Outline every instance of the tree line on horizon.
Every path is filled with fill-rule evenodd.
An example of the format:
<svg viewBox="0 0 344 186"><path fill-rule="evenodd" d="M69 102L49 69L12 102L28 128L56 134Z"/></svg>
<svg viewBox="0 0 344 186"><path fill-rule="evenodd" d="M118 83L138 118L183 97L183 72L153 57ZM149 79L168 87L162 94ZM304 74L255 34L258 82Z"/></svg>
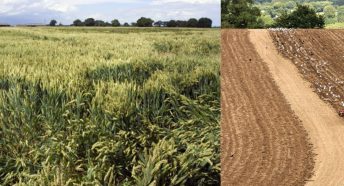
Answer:
<svg viewBox="0 0 344 186"><path fill-rule="evenodd" d="M326 25L344 22L344 10L343 1L329 0L324 1L298 0L221 0L221 26L225 28L267 28L272 27L295 28L322 28Z"/></svg>
<svg viewBox="0 0 344 186"><path fill-rule="evenodd" d="M120 23L118 19L114 19L110 22L108 22L101 20L96 20L93 18L88 18L83 21L79 19L74 20L72 24L69 26L85 26L92 27L90 26L97 27L117 27L122 26L127 27L131 26L136 27L154 27L152 26L159 27L180 27L201 28L211 28L212 26L212 20L209 18L204 17L199 19L191 18L188 20L180 20L160 21L156 21L156 22L150 18L140 17L137 21L130 24L126 22L123 24ZM49 24L49 26L55 26L57 25L57 21L55 20L51 20Z"/></svg>

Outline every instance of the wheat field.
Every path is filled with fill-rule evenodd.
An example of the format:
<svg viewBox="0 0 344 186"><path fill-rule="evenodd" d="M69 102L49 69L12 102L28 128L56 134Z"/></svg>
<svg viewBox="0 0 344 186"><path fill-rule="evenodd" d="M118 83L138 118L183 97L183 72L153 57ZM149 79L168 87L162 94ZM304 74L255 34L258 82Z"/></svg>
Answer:
<svg viewBox="0 0 344 186"><path fill-rule="evenodd" d="M206 185L219 184L220 180L220 81L219 77L220 59L220 33L219 29L103 28L0 28L0 185L188 185Z"/></svg>

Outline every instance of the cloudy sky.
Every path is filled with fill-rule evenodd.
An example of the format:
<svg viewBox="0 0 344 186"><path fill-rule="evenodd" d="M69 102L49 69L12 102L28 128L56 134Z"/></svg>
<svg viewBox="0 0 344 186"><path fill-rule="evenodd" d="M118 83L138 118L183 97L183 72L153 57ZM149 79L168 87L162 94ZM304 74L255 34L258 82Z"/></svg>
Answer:
<svg viewBox="0 0 344 186"><path fill-rule="evenodd" d="M77 18L84 20L85 18L92 17L96 19L101 19L106 21L110 21L115 18L119 20L122 23L127 22L129 23L134 22L139 18L143 16L152 18L154 20L163 20L178 19L185 20L191 18L210 17L213 21L213 25L217 26L220 25L220 0L0 0L0 23L18 24L31 23L48 23L52 18L64 24L70 24Z"/></svg>

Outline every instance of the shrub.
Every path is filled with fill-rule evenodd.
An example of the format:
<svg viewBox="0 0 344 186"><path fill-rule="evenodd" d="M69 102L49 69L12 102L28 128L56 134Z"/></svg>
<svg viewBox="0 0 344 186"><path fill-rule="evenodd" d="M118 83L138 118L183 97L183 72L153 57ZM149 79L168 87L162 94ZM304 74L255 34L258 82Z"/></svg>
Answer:
<svg viewBox="0 0 344 186"><path fill-rule="evenodd" d="M298 4L296 10L289 14L287 12L283 12L276 20L275 27L292 28L323 28L325 24L324 17L320 15L319 17L314 10L305 5L302 5Z"/></svg>

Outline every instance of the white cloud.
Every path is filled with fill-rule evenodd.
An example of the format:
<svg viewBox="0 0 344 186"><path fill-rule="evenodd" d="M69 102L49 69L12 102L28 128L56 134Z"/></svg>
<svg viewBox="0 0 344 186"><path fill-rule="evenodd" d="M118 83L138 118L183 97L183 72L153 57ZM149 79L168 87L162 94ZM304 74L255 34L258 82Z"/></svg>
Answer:
<svg viewBox="0 0 344 186"><path fill-rule="evenodd" d="M64 23L65 24L70 24L76 19L84 19L88 17L93 17L96 19L101 19L105 21L109 21L115 18L119 19L123 23L136 21L140 16L149 17L155 20L165 20L176 19L185 20L191 18L209 17L219 24L220 20L220 0L124 0L43 0L0 0L0 22L10 22L15 19L12 23L20 23L35 22L46 23L51 19L55 19Z"/></svg>
<svg viewBox="0 0 344 186"><path fill-rule="evenodd" d="M181 3L198 4L220 4L220 0L153 0L152 3L153 4L159 5L169 3Z"/></svg>
<svg viewBox="0 0 344 186"><path fill-rule="evenodd" d="M3 13L5 13L11 10L11 7L6 5L0 5L0 14Z"/></svg>
<svg viewBox="0 0 344 186"><path fill-rule="evenodd" d="M83 5L87 5L105 3L123 3L123 0L0 0L0 13L5 13L18 14L15 12L22 12L23 9L28 12L34 10L32 9L37 9L38 11L47 10L51 10L59 12L67 12L75 10L78 6ZM138 0L126 0L125 3L131 3L138 2Z"/></svg>

